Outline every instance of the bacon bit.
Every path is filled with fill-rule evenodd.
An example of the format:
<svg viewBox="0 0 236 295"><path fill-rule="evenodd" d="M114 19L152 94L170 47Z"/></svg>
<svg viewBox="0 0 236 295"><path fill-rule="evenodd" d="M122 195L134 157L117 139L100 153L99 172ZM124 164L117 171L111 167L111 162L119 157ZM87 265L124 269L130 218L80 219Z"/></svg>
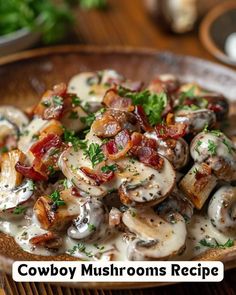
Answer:
<svg viewBox="0 0 236 295"><path fill-rule="evenodd" d="M42 118L46 120L53 119L60 119L62 115L64 107L64 98L66 94L67 90L66 84L62 83L60 84L53 86L53 90L49 90L45 92L41 100L34 110L34 114L41 116ZM56 103L55 101L55 97L61 99L63 103Z"/></svg>
<svg viewBox="0 0 236 295"><path fill-rule="evenodd" d="M129 112L131 112L134 110L134 106L132 104L132 100L129 98L124 98L119 96L116 88L111 88L113 89L109 89L105 94L103 99L103 103L109 108L112 108Z"/></svg>
<svg viewBox="0 0 236 295"><path fill-rule="evenodd" d="M168 138L177 139L181 137L184 137L186 133L186 125L181 123L176 123L172 125L159 124L155 127L157 135L159 138L166 139Z"/></svg>
<svg viewBox="0 0 236 295"><path fill-rule="evenodd" d="M144 131L151 131L152 129L151 125L149 123L145 112L142 106L141 105L137 105L136 107L135 105L134 113L141 127Z"/></svg>
<svg viewBox="0 0 236 295"><path fill-rule="evenodd" d="M113 160L117 160L124 157L132 147L132 144L129 133L127 130L123 130L117 134L114 140L111 140L108 142L103 146L103 150L107 155L109 159Z"/></svg>
<svg viewBox="0 0 236 295"><path fill-rule="evenodd" d="M157 170L161 170L163 166L164 162L163 158L161 158L157 152L149 147L141 147L137 149L136 155L139 161L142 162L142 163L154 168Z"/></svg>
<svg viewBox="0 0 236 295"><path fill-rule="evenodd" d="M52 250L57 250L61 247L62 243L62 239L56 234L52 232L47 232L47 233L37 236L34 237L29 240L30 243L36 246L42 246Z"/></svg>
<svg viewBox="0 0 236 295"><path fill-rule="evenodd" d="M118 134L121 130L121 127L118 121L111 115L107 112L105 113L104 113L102 118L101 119L97 119L93 124L92 128L95 134L99 137L105 138L109 137L113 137Z"/></svg>
<svg viewBox="0 0 236 295"><path fill-rule="evenodd" d="M207 185L209 180L209 176L211 175L212 171L210 166L205 163L202 163L201 166L201 171L197 170L196 174L195 172L195 176L196 182L195 180L194 186L196 191L199 192Z"/></svg>
<svg viewBox="0 0 236 295"><path fill-rule="evenodd" d="M172 113L168 113L166 117L166 123L169 127L169 125L173 125L175 123L174 120L174 114Z"/></svg>
<svg viewBox="0 0 236 295"><path fill-rule="evenodd" d="M46 136L34 143L30 149L31 153L35 156L35 158L41 159L51 148L59 148L62 144L61 138L56 134L49 134Z"/></svg>
<svg viewBox="0 0 236 295"><path fill-rule="evenodd" d="M131 139L133 146L132 151L133 151L138 147L142 146L145 147L149 147L155 150L157 149L158 145L157 141L155 139L149 138L142 134L137 132L135 132L131 135Z"/></svg>
<svg viewBox="0 0 236 295"><path fill-rule="evenodd" d="M72 187L71 190L71 194L76 197L81 197L80 191L75 187Z"/></svg>
<svg viewBox="0 0 236 295"><path fill-rule="evenodd" d="M95 181L97 185L100 185L107 182L111 180L114 176L115 175L113 171L109 171L108 173L101 173L103 172L93 170L87 167L81 167L80 170L87 176Z"/></svg>
<svg viewBox="0 0 236 295"><path fill-rule="evenodd" d="M34 167L27 166L22 164L19 162L17 162L15 166L16 171L18 172L27 178L29 178L36 181L43 181L47 180L47 178L46 176L39 173L40 172L35 171Z"/></svg>
<svg viewBox="0 0 236 295"><path fill-rule="evenodd" d="M178 80L170 80L172 79L166 80L164 81L159 78L155 78L157 79L152 80L148 87L148 89L152 92L158 93L165 92L169 94L171 94L175 93L179 89L180 85Z"/></svg>
<svg viewBox="0 0 236 295"><path fill-rule="evenodd" d="M122 204L127 205L131 205L132 203L132 202L128 196L127 197L127 192L124 184L123 184L119 187L118 192L118 194L120 198L120 202L121 200Z"/></svg>
<svg viewBox="0 0 236 295"><path fill-rule="evenodd" d="M103 144L102 149L105 154L109 154L109 155L118 153L118 149L116 145L115 140L112 140L108 141L104 146Z"/></svg>

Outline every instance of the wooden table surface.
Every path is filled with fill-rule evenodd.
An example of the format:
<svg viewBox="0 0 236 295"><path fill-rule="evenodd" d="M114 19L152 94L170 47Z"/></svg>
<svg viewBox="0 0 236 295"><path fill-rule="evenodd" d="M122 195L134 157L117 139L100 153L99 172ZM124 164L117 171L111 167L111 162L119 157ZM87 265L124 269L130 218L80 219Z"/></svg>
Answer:
<svg viewBox="0 0 236 295"><path fill-rule="evenodd" d="M75 32L67 40L68 43L78 43L90 45L118 46L149 47L159 50L166 50L181 54L191 55L207 59L216 62L218 61L208 53L199 41L197 29L193 32L183 35L179 35L169 34L162 30L158 24L152 20L146 11L142 0L110 0L108 9L104 11L82 11L76 7L74 10L76 21ZM74 295L78 294L83 295L88 295L93 294L100 295L110 295L127 294L131 295L142 294L158 294L167 295L175 293L185 295L189 294L193 295L198 294L231 295L236 294L236 271L231 270L226 272L224 281L220 283L188 283L156 288L147 289L111 291L107 290L81 290L70 288L61 287L40 283L15 283L9 276L3 275L0 284L0 295L5 294L18 295L63 295Z"/></svg>

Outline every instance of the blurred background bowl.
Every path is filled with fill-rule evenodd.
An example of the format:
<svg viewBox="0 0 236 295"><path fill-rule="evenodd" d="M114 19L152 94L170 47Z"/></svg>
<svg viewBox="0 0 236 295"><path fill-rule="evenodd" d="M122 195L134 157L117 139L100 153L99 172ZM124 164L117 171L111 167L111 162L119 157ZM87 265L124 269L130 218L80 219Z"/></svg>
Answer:
<svg viewBox="0 0 236 295"><path fill-rule="evenodd" d="M41 36L40 30L39 30L41 22L39 19L38 23L38 27L33 30L31 30L28 28L23 28L16 31L8 34L6 35L0 36L0 56L17 52L31 47L40 40Z"/></svg>
<svg viewBox="0 0 236 295"><path fill-rule="evenodd" d="M203 44L208 51L218 59L228 64L236 66L236 1L227 1L218 5L206 15L202 22L200 26L200 38Z"/></svg>

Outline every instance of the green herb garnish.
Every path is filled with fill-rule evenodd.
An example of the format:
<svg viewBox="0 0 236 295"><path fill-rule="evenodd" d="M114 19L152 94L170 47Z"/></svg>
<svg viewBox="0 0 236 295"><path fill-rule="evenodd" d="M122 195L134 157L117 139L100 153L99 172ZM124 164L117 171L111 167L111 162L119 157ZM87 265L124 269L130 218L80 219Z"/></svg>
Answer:
<svg viewBox="0 0 236 295"><path fill-rule="evenodd" d="M80 149L85 150L87 149L87 141L79 139L75 134L75 132L64 128L64 131L63 138L66 143L71 143L73 147L76 152Z"/></svg>
<svg viewBox="0 0 236 295"><path fill-rule="evenodd" d="M82 117L80 118L81 122L85 124L87 126L85 127L90 127L94 121L96 117L95 118L95 114L89 114L88 116L84 117Z"/></svg>
<svg viewBox="0 0 236 295"><path fill-rule="evenodd" d="M86 256L90 258L94 256L93 255L91 251L87 251L86 248L86 247L83 243L79 243L71 249L67 251L70 255L72 255L76 253L76 251L78 251L85 254Z"/></svg>
<svg viewBox="0 0 236 295"><path fill-rule="evenodd" d="M63 104L63 98L59 96L54 96L52 97L53 103L57 106L62 106Z"/></svg>
<svg viewBox="0 0 236 295"><path fill-rule="evenodd" d="M71 111L69 117L69 119L75 120L79 118L78 113L75 111Z"/></svg>
<svg viewBox="0 0 236 295"><path fill-rule="evenodd" d="M57 206L60 206L65 205L64 199L63 201L60 197L60 195L59 191L54 191L53 193L48 196L52 199L53 203Z"/></svg>
<svg viewBox="0 0 236 295"><path fill-rule="evenodd" d="M88 223L88 228L90 232L95 231L96 230L96 226L93 224Z"/></svg>
<svg viewBox="0 0 236 295"><path fill-rule="evenodd" d="M27 207L19 206L18 206L14 208L13 213L14 214L18 215L24 213L27 209Z"/></svg>
<svg viewBox="0 0 236 295"><path fill-rule="evenodd" d="M87 150L84 151L84 154L90 159L93 168L98 164L104 160L105 158L104 154L103 154L100 145L96 143L91 143L87 149Z"/></svg>
<svg viewBox="0 0 236 295"><path fill-rule="evenodd" d="M228 239L226 243L222 244L218 243L217 240L214 239L215 243L211 243L206 240L207 239L203 239L201 240L200 240L199 244L206 247L213 248L219 248L223 249L231 247L234 245L234 241L230 239Z"/></svg>
<svg viewBox="0 0 236 295"><path fill-rule="evenodd" d="M113 172L117 170L117 165L113 164L114 165L106 165L101 168L101 171L105 173L107 173L111 171L113 171Z"/></svg>
<svg viewBox="0 0 236 295"><path fill-rule="evenodd" d="M79 98L80 97L74 96L71 98L72 104L72 106L79 106L81 102Z"/></svg>
<svg viewBox="0 0 236 295"><path fill-rule="evenodd" d="M215 142L209 139L208 142L208 151L212 154L210 155L214 155L212 156L216 155L217 151L217 146Z"/></svg>
<svg viewBox="0 0 236 295"><path fill-rule="evenodd" d="M195 151L200 155L199 147L201 146L202 142L203 141L198 140L196 144Z"/></svg>

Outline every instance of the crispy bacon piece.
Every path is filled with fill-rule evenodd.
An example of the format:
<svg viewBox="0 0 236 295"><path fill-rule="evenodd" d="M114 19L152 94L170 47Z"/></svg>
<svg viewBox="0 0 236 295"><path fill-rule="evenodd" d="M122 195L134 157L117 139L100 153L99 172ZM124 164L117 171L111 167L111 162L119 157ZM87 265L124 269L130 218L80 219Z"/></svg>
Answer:
<svg viewBox="0 0 236 295"><path fill-rule="evenodd" d="M131 154L138 158L139 161L158 170L160 170L164 164L164 160L159 156L156 150L157 150L157 141L154 139L148 138L140 133L134 132L131 137L132 145Z"/></svg>
<svg viewBox="0 0 236 295"><path fill-rule="evenodd" d="M174 124L169 125L163 124L158 124L155 128L157 135L159 138L166 139L168 138L177 139L181 137L184 137L186 133L186 125L181 123L176 123Z"/></svg>
<svg viewBox="0 0 236 295"><path fill-rule="evenodd" d="M125 156L131 148L132 146L132 144L129 133L127 130L123 130L117 134L114 140L111 140L104 145L103 147L103 151L107 154L108 158L112 160L116 160L121 158Z"/></svg>
<svg viewBox="0 0 236 295"><path fill-rule="evenodd" d="M47 232L47 233L37 236L34 237L29 240L30 243L36 246L41 246L51 250L58 250L62 245L62 238L60 237L56 234L52 232Z"/></svg>
<svg viewBox="0 0 236 295"><path fill-rule="evenodd" d="M108 173L103 173L99 171L93 170L87 167L81 167L80 170L87 176L95 181L97 185L100 185L107 182L111 180L114 176L115 175L113 171L109 171Z"/></svg>
<svg viewBox="0 0 236 295"><path fill-rule="evenodd" d="M47 176L44 175L36 171L33 166L28 166L24 165L19 162L17 162L15 166L16 171L18 172L27 178L37 181L42 181L47 180Z"/></svg>
<svg viewBox="0 0 236 295"><path fill-rule="evenodd" d="M136 107L135 105L134 113L141 127L144 131L151 131L152 129L151 125L149 124L148 119L144 110L142 106L141 105L137 105Z"/></svg>
<svg viewBox="0 0 236 295"><path fill-rule="evenodd" d="M35 157L39 159L40 159L52 148L58 148L62 145L62 141L60 137L56 134L49 134L46 136L34 143L30 149L30 150Z"/></svg>
<svg viewBox="0 0 236 295"><path fill-rule="evenodd" d="M121 110L131 112L134 110L134 106L132 105L132 101L130 98L126 98L119 96L116 88L111 88L113 89L109 89L105 94L103 99L103 103L104 103L106 107Z"/></svg>
<svg viewBox="0 0 236 295"><path fill-rule="evenodd" d="M195 190L198 192L202 191L204 188L209 182L209 178L212 172L211 167L205 163L204 162L201 166L201 171L197 171L195 174L195 177L196 181L194 183Z"/></svg>
<svg viewBox="0 0 236 295"><path fill-rule="evenodd" d="M110 137L113 137L121 131L121 126L117 120L108 112L107 112L103 114L102 118L98 119L93 123L92 128L96 136L104 138Z"/></svg>
<svg viewBox="0 0 236 295"><path fill-rule="evenodd" d="M67 88L65 84L61 83L62 84L55 85L53 89L54 90L50 90L46 91L41 100L34 110L34 114L41 116L42 118L46 120L53 119L57 119L61 118L63 112L64 104L64 96L65 98L67 92Z"/></svg>
<svg viewBox="0 0 236 295"><path fill-rule="evenodd" d="M174 93L179 89L180 85L179 81L176 79L172 79L162 80L161 78L157 77L156 79L152 80L148 87L148 89L152 92L158 93L165 92L169 94L173 94Z"/></svg>

